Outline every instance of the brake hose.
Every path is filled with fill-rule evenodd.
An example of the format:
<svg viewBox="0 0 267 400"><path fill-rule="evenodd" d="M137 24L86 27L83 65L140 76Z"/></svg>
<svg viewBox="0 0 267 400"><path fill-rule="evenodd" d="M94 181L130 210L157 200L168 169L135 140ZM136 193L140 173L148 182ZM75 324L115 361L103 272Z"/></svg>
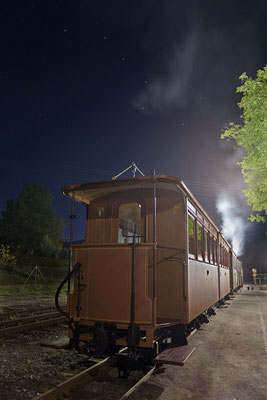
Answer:
<svg viewBox="0 0 267 400"><path fill-rule="evenodd" d="M66 312L62 309L59 303L59 296L61 291L63 287L66 283L75 273L81 266L81 263L77 262L79 263L76 263L73 269L67 275L64 279L60 284L57 289L55 296L55 305L60 314L61 314L67 318L69 322L69 326L72 331L74 331L73 327L72 326L73 321L73 317L71 316Z"/></svg>

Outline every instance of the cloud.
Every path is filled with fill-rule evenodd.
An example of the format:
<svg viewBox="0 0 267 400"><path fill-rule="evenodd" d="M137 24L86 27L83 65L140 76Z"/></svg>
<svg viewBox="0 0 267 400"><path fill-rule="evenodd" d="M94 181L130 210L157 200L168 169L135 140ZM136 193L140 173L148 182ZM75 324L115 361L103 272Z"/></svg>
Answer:
<svg viewBox="0 0 267 400"><path fill-rule="evenodd" d="M133 104L136 109L148 112L169 109L175 106L181 106L185 105L190 97L191 92L190 87L190 81L192 80L193 76L194 67L196 63L198 48L198 42L197 33L192 31L179 46L176 46L172 51L166 62L166 70L164 76L156 79L148 83L145 90L134 99Z"/></svg>

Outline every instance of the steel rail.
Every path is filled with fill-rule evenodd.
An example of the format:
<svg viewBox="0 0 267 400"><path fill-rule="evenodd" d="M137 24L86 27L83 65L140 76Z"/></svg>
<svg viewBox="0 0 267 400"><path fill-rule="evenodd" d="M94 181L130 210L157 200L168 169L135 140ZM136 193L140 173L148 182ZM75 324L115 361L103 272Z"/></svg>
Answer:
<svg viewBox="0 0 267 400"><path fill-rule="evenodd" d="M55 306L49 306L51 307L33 308L34 309L29 308L28 310L16 310L10 309L10 311L6 311L2 313L0 313L0 321L5 321L10 319L11 318L16 318L14 319L30 316L33 314L40 315L46 313L56 312L57 310Z"/></svg>
<svg viewBox="0 0 267 400"><path fill-rule="evenodd" d="M122 400L128 398L145 382L147 381L154 372L156 370L157 366L153 366L146 375L145 375L130 389L119 399Z"/></svg>
<svg viewBox="0 0 267 400"><path fill-rule="evenodd" d="M62 400L72 395L76 391L88 384L93 382L100 376L104 375L110 368L114 367L117 361L116 357L109 357L102 360L96 364L83 371L51 389L33 399L34 400ZM119 351L121 353L127 350L127 346L124 348Z"/></svg>
<svg viewBox="0 0 267 400"><path fill-rule="evenodd" d="M81 388L86 385L91 383L114 367L117 361L115 357L109 357L101 361L58 385L44 393L37 396L32 400L63 400L69 397ZM138 382L123 395L120 399L121 400L129 398L142 384L148 380L155 371L158 366L159 365L155 365L149 370L147 374L142 377ZM195 329L187 336L189 337L193 335L197 330ZM121 349L119 353L125 352L128 348L126 347Z"/></svg>
<svg viewBox="0 0 267 400"><path fill-rule="evenodd" d="M146 375L145 375L134 385L119 399L122 400L129 398L139 387L151 377L157 368L161 368L160 367L159 365L156 365L152 367L151 368L147 373ZM193 329L195 330L191 331L187 338L188 339L194 335L197 331L197 329Z"/></svg>
<svg viewBox="0 0 267 400"><path fill-rule="evenodd" d="M29 323L45 320L57 317L61 315L57 312L55 312L51 313L41 314L19 318L12 319L0 321L0 329L3 328L11 327L12 326L16 326Z"/></svg>
<svg viewBox="0 0 267 400"><path fill-rule="evenodd" d="M53 318L47 319L43 319L40 321L18 325L16 326L11 326L4 328L0 329L0 337L7 336L8 336L15 333L25 332L26 331L48 326L61 324L66 321L66 317L58 317L58 316Z"/></svg>

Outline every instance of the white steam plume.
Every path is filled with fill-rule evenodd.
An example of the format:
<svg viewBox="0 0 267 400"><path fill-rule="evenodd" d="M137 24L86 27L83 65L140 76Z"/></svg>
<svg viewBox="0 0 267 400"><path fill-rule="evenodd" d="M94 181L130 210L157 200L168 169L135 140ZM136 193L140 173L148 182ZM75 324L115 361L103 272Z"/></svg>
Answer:
<svg viewBox="0 0 267 400"><path fill-rule="evenodd" d="M235 193L226 191L222 191L218 196L217 201L217 209L220 214L222 218L222 232L226 239L230 241L232 245L234 251L238 256L242 255L244 246L246 227L247 229L248 224L247 220L248 216L247 207L244 203L244 199L236 197Z"/></svg>

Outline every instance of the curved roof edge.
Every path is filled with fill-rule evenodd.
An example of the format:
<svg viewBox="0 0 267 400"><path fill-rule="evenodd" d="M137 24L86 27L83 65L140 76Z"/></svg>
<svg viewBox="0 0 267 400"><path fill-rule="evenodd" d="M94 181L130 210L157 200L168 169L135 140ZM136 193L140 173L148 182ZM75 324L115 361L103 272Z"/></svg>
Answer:
<svg viewBox="0 0 267 400"><path fill-rule="evenodd" d="M142 184L157 182L163 182L178 186L190 200L203 214L214 227L217 231L221 233L218 228L198 201L193 195L187 187L183 181L178 178L166 175L153 175L149 176L139 176L132 178L124 178L113 180L98 181L66 186L62 188L63 194L71 198L71 192L87 191L91 190L95 192L99 191L100 195L102 191L101 189L107 188L112 189L108 191L111 192L113 187L114 188ZM232 247L222 234L223 238L227 243L232 250Z"/></svg>

